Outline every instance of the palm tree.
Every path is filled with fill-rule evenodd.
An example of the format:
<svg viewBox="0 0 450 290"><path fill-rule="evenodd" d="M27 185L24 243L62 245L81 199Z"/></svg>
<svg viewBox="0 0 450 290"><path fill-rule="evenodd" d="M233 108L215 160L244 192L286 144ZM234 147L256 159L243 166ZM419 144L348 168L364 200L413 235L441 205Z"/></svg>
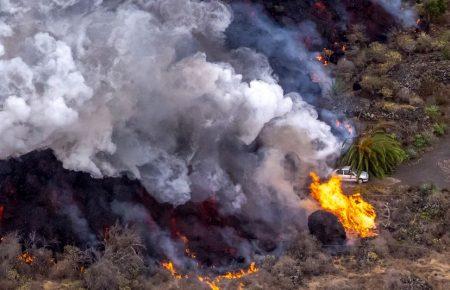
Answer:
<svg viewBox="0 0 450 290"><path fill-rule="evenodd" d="M367 172L371 175L377 177L383 177L387 174L391 173L398 164L405 160L406 154L397 140L392 136L382 131L376 131L360 137L358 139L355 143L351 145L348 151L344 155L341 160L342 164L348 165L359 174L363 171Z"/></svg>

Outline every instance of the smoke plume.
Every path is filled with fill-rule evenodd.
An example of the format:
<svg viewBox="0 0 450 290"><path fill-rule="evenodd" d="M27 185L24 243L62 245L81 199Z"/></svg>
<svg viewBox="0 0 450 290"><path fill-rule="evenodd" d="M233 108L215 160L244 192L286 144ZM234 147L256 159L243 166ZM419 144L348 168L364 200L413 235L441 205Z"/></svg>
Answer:
<svg viewBox="0 0 450 290"><path fill-rule="evenodd" d="M148 191L160 201L180 205L192 199L201 200L213 194L220 196L226 209L239 208L249 201L239 176L230 176L229 167L234 167L235 156L242 155L236 162L246 164L240 170L247 175L246 181L258 195L280 185L283 177L259 180L259 173L269 163L281 170L285 154L295 153L302 167L315 166L335 152L338 143L328 126L317 119L317 113L296 94L286 95L272 72L265 56L247 48L227 49L225 45L225 31L232 21L232 13L229 7L218 1L161 0L157 1L22 1L2 1L3 15L0 24L2 55L0 61L0 100L2 107L0 114L0 158L16 156L40 149L51 148L67 169L89 172L96 177L126 175L141 180ZM284 49L300 56L305 71L321 72L309 59L304 47L288 45ZM265 134L258 152L246 153L246 146L254 142L264 127ZM293 192L276 190L278 194L287 194L283 198L296 200ZM301 79L305 87L311 83Z"/></svg>
<svg viewBox="0 0 450 290"><path fill-rule="evenodd" d="M417 17L416 13L413 8L405 4L403 4L401 0L370 0L373 2L380 5L389 13L395 17L397 17L404 26L415 26Z"/></svg>

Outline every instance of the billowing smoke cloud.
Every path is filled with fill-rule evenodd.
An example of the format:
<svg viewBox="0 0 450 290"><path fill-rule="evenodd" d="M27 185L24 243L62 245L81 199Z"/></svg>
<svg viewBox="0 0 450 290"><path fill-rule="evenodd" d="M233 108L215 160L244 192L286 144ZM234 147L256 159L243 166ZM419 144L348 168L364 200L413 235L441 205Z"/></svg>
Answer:
<svg viewBox="0 0 450 290"><path fill-rule="evenodd" d="M127 1L117 4L112 1L3 1L2 5L3 15L0 22L2 56L0 60L0 99L2 106L0 114L0 158L15 156L38 149L51 148L66 168L88 172L97 177L125 174L140 179L147 189L160 201L181 205L191 199L203 199L213 194L223 195L225 207L238 208L247 200L239 177L230 177L228 154L235 154L254 142L265 126L262 151L278 152L268 154L261 160L250 162L242 169L256 185L260 185L257 168L263 164L281 162L287 153L295 154L304 168L315 166L334 153L337 143L328 126L318 120L315 110L302 101L298 94L286 96L271 71L265 56L250 49L239 48L230 52L224 45L224 33L232 19L231 10L222 3L215 1L204 2L187 0ZM306 62L307 52L303 47L288 45L284 50L295 50L305 65L305 71L311 71L312 62ZM254 154L243 154L246 159L256 158ZM278 158L270 162L265 158ZM276 183L265 187L277 187Z"/></svg>
<svg viewBox="0 0 450 290"><path fill-rule="evenodd" d="M404 1L398 0L371 0L371 1L380 5L389 13L394 16L398 18L403 25L408 26L412 26L416 25L415 21L417 17L416 13L413 8L409 7L407 4L401 3Z"/></svg>

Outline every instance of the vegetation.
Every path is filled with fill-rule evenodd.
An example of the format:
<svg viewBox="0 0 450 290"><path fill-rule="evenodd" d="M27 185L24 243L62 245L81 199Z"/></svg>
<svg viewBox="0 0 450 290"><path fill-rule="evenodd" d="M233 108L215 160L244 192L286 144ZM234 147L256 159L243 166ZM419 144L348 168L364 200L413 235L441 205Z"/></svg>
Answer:
<svg viewBox="0 0 450 290"><path fill-rule="evenodd" d="M436 120L440 115L440 111L439 107L435 105L430 105L432 106L427 106L425 109L425 111L428 117L430 117L432 120Z"/></svg>
<svg viewBox="0 0 450 290"><path fill-rule="evenodd" d="M435 123L433 126L433 130L434 134L436 134L438 136L443 136L445 134L447 126L445 125L447 124L441 123Z"/></svg>
<svg viewBox="0 0 450 290"><path fill-rule="evenodd" d="M416 148L421 149L425 148L426 146L430 144L430 141L425 134L420 133L415 135L414 138L413 144Z"/></svg>
<svg viewBox="0 0 450 290"><path fill-rule="evenodd" d="M447 8L447 1L445 0L428 0L424 2L425 13L426 11L426 16L429 20L433 20L441 16L446 12Z"/></svg>
<svg viewBox="0 0 450 290"><path fill-rule="evenodd" d="M358 172L365 171L376 177L383 177L387 174L393 171L396 166L407 158L407 154L402 148L399 142L391 135L381 132L374 132L376 133L366 135L359 138L349 149L342 159L342 164L350 165L355 170Z"/></svg>

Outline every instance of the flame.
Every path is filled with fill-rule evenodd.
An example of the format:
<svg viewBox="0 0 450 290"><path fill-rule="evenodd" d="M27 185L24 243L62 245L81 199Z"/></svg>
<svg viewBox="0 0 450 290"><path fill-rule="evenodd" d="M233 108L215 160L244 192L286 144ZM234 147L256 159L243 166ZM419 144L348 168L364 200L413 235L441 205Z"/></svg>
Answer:
<svg viewBox="0 0 450 290"><path fill-rule="evenodd" d="M363 199L359 193L348 196L344 194L341 185L341 179L337 176L332 176L327 182L321 183L317 174L311 171L310 175L313 181L310 186L311 194L320 204L322 208L334 214L339 220L349 235L357 235L363 238L377 236L375 223L376 213L372 205L365 201Z"/></svg>
<svg viewBox="0 0 450 290"><path fill-rule="evenodd" d="M29 265L31 265L34 261L34 257L30 254L27 252L25 252L23 253L17 257L20 260Z"/></svg>
<svg viewBox="0 0 450 290"><path fill-rule="evenodd" d="M336 127L345 129L350 135L353 135L354 131L354 129L352 125L348 122L347 121L341 122L340 120L336 120L335 123Z"/></svg>
<svg viewBox="0 0 450 290"><path fill-rule="evenodd" d="M252 262L247 270L242 269L236 272L228 272L224 274L217 276L213 278L206 276L197 275L197 280L209 286L211 290L220 290L219 283L224 280L232 280L239 279L251 274L258 272L259 270L254 262ZM185 275L179 274L176 270L173 263L171 261L167 262L162 262L162 267L169 271L174 278L178 279L189 278L189 276ZM239 289L242 289L242 283L239 284Z"/></svg>
<svg viewBox="0 0 450 290"><path fill-rule="evenodd" d="M317 60L326 66L329 64L328 59L327 61L326 57L321 54L319 54L316 56L316 60Z"/></svg>
<svg viewBox="0 0 450 290"><path fill-rule="evenodd" d="M163 262L162 264L163 268L164 268L169 271L174 278L179 279L185 278L189 277L186 275L182 275L178 273L176 271L173 263L169 261L170 262Z"/></svg>

